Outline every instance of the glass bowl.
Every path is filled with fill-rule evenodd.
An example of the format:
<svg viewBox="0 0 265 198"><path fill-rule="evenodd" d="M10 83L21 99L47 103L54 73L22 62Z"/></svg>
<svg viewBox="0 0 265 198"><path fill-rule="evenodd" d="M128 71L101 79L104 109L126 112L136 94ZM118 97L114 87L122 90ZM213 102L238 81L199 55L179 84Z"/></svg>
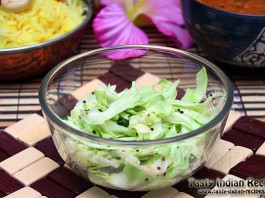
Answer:
<svg viewBox="0 0 265 198"><path fill-rule="evenodd" d="M96 184L110 188L133 191L146 191L171 186L188 177L201 168L204 164L216 141L222 134L226 120L233 102L233 89L231 83L225 74L216 66L203 58L185 51L166 47L142 45L125 45L121 46L103 48L90 51L72 57L59 64L46 75L41 84L39 92L39 98L43 113L49 125L58 152L73 171ZM204 100L208 97L212 97L212 101L208 104L208 108L215 107L215 114L211 120L196 129L179 135L163 139L135 141L113 139L100 137L83 132L67 124L64 119L74 107L77 101L82 105L82 98L95 89L96 79L104 79L111 83L113 75L119 78L119 87L130 80L139 79L144 75L149 77L148 79L142 78L142 82L147 84L157 77L173 81L180 79L179 91L185 92L186 88L195 89L196 85L196 75L203 66L206 70L208 77L208 84ZM119 53L128 53L131 57L121 61L107 58L111 56L119 57ZM113 64L124 64L113 74ZM129 52L140 52L134 58ZM134 77L137 72L141 77ZM185 113L185 107L181 108ZM130 69L125 69L129 65Z"/></svg>

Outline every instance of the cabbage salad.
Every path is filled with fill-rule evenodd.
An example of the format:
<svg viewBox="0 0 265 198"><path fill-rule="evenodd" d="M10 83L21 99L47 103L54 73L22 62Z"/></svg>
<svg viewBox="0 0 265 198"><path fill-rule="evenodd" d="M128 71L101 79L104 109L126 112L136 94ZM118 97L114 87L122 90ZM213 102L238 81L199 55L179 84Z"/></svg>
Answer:
<svg viewBox="0 0 265 198"><path fill-rule="evenodd" d="M196 74L196 89L194 90L188 88L181 100L176 99L178 86L180 81L171 82L165 79L160 80L158 89L153 85L137 89L134 81L131 88L118 93L115 92L115 86L101 86L95 91L78 102L70 114L64 121L69 125L87 134L108 139L127 141L144 141L165 139L170 138L187 133L202 126L211 120L214 116L213 106L209 108L212 96L205 97L207 88L208 80L206 70L204 67ZM208 133L204 133L185 140L166 144L162 144L143 146L123 146L92 141L73 135L67 135L65 139L65 145L69 153L68 160L84 173L94 183L111 188L127 190L149 190L171 185L179 181L201 165L203 161L203 154L207 143Z"/></svg>

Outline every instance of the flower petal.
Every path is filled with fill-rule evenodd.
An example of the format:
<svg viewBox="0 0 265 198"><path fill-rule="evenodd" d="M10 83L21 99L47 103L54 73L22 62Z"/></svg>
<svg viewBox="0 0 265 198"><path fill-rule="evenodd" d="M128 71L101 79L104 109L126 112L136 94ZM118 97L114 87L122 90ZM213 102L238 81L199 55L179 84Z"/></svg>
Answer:
<svg viewBox="0 0 265 198"><path fill-rule="evenodd" d="M167 0L163 1L159 0L145 0L145 2L141 8L141 12L142 14L146 14L149 17L155 20L167 20L175 23L179 25L184 25L184 21L181 10L179 2L179 0Z"/></svg>
<svg viewBox="0 0 265 198"><path fill-rule="evenodd" d="M101 0L100 3L100 4L104 6L108 6L114 3L117 4L121 5L126 10L132 8L135 4L136 2L129 0L130 1L126 0Z"/></svg>
<svg viewBox="0 0 265 198"><path fill-rule="evenodd" d="M102 5L107 6L114 3L117 3L122 5L124 2L124 0L101 0L100 3Z"/></svg>
<svg viewBox="0 0 265 198"><path fill-rule="evenodd" d="M194 43L189 33L184 27L184 21L183 17L179 3L179 0L167 0L163 1L159 0L146 0L144 4L141 9L141 13L145 15L150 18L150 19L155 25L158 29L158 30L164 34L173 38L179 48L184 49L191 47Z"/></svg>
<svg viewBox="0 0 265 198"><path fill-rule="evenodd" d="M98 13L93 22L93 28L95 36L97 41L101 47L114 46L130 44L148 44L148 39L145 33L140 29L133 24L128 18L123 8L120 4L111 4L105 7ZM139 50L119 50L119 53L110 53L112 54L107 56L113 59L120 59L142 55L146 52L145 51Z"/></svg>
<svg viewBox="0 0 265 198"><path fill-rule="evenodd" d="M171 37L175 42L178 48L183 49L187 49L193 46L194 44L194 42L189 32L182 26L177 25L174 23L169 22L171 21L167 21L158 20L152 22L155 24L159 31L166 35Z"/></svg>

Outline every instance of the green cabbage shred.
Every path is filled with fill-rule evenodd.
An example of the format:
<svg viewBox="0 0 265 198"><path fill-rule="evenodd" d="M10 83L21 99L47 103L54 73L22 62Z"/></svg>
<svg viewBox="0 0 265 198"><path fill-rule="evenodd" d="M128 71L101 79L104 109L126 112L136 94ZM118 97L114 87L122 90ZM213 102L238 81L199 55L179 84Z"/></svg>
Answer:
<svg viewBox="0 0 265 198"><path fill-rule="evenodd" d="M115 86L100 86L96 91L80 100L76 105L69 116L62 120L69 125L87 134L104 138L127 141L142 141L157 140L174 137L191 131L200 127L208 122L215 116L213 112L209 115L209 104L212 100L210 95L205 100L208 81L206 70L203 66L196 76L196 90L187 89L181 100L176 99L177 91L180 81L171 82L165 79L159 81L160 88L156 90L154 85L141 88L138 91L134 81L131 87L119 93L115 93ZM91 140L91 142L75 136L66 136L66 147L72 150L69 157L72 161L76 161L83 170L91 181L97 184L113 188L127 190L149 190L166 186L171 185L180 180L189 173L201 164L207 139L207 132L182 141L162 145L140 146L121 146L101 144Z"/></svg>

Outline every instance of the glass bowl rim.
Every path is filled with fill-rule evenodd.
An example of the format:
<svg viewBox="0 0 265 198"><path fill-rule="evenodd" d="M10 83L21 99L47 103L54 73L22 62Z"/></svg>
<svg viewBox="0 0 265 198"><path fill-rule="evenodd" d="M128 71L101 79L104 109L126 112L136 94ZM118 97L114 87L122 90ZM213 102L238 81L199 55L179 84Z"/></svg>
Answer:
<svg viewBox="0 0 265 198"><path fill-rule="evenodd" d="M152 45L121 45L119 46L105 47L87 51L71 57L60 63L48 72L42 81L39 90L39 100L41 108L47 120L50 120L60 127L68 133L72 133L80 137L88 139L93 141L115 145L132 146L154 145L158 145L162 144L171 143L190 138L208 131L222 121L228 115L233 103L233 96L234 98L233 88L232 84L224 72L214 64L204 58L189 52L182 50L169 47L158 46ZM110 50L119 49L132 49L134 48L138 49L153 50L160 50L179 54L186 57L197 61L202 63L206 68L210 68L220 80L224 83L224 87L227 94L227 97L223 108L214 118L204 125L196 129L184 134L168 138L156 140L136 141L129 141L109 139L104 138L87 134L64 123L49 107L46 101L46 89L50 79L60 70L66 66L73 61L86 57Z"/></svg>

